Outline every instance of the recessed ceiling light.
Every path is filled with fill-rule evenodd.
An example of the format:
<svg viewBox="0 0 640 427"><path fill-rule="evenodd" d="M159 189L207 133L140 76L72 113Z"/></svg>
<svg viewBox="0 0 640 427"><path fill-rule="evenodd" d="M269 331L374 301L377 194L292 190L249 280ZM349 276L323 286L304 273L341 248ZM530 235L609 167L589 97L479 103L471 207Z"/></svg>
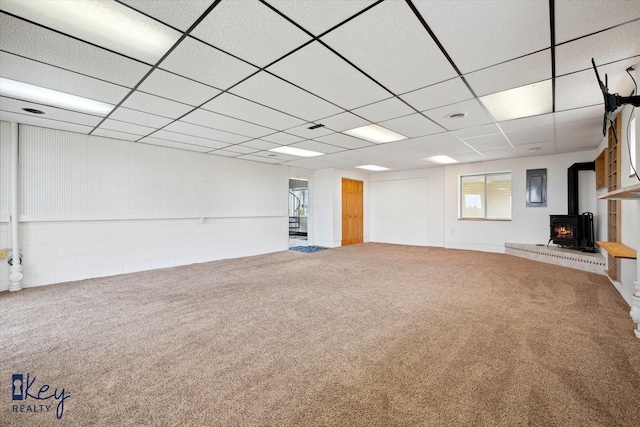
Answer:
<svg viewBox="0 0 640 427"><path fill-rule="evenodd" d="M40 1L2 0L2 10L77 38L154 65L180 37L179 32L122 4L112 1L77 0L73 1L57 0Z"/></svg>
<svg viewBox="0 0 640 427"><path fill-rule="evenodd" d="M41 87L20 82L0 77L0 94L7 97L19 99L71 110L104 116L113 110L114 105L101 102Z"/></svg>
<svg viewBox="0 0 640 427"><path fill-rule="evenodd" d="M322 153L293 147L285 146L274 148L267 151L296 156L303 157L312 157L324 155L326 153Z"/></svg>
<svg viewBox="0 0 640 427"><path fill-rule="evenodd" d="M31 108L22 108L23 111L34 114L38 114L40 115L45 114L43 111Z"/></svg>
<svg viewBox="0 0 640 427"><path fill-rule="evenodd" d="M508 90L478 98L485 106L493 116L496 121L503 121L543 114L552 113L552 86L551 79L538 83Z"/></svg>
<svg viewBox="0 0 640 427"><path fill-rule="evenodd" d="M527 150L531 152L536 152L540 151L541 148L539 147L532 147Z"/></svg>
<svg viewBox="0 0 640 427"><path fill-rule="evenodd" d="M373 171L382 171L391 170L388 168L376 165L363 165L361 166L356 166L356 168L358 168Z"/></svg>
<svg viewBox="0 0 640 427"><path fill-rule="evenodd" d="M460 119L464 118L468 116L468 112L463 111L463 112L452 113L445 116L446 118L451 119Z"/></svg>
<svg viewBox="0 0 640 427"><path fill-rule="evenodd" d="M422 159L432 163L443 164L447 164L458 163L458 161L445 155L438 155L430 157Z"/></svg>
<svg viewBox="0 0 640 427"><path fill-rule="evenodd" d="M376 143L387 143L407 139L407 137L378 125L373 124L344 131L343 133L352 136Z"/></svg>

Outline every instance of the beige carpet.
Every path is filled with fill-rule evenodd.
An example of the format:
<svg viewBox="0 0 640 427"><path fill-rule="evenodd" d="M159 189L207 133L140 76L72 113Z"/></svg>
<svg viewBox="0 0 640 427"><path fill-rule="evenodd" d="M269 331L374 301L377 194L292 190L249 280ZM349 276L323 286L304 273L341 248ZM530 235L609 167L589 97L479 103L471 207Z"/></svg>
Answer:
<svg viewBox="0 0 640 427"><path fill-rule="evenodd" d="M0 294L1 336L0 425L151 426L632 426L640 426L640 340L635 338L627 304L604 276L500 254L368 243L307 254L292 251L44 287ZM68 392L61 421L55 418L56 399L11 401L11 379L14 372L37 377L29 393L46 384ZM50 412L11 412L15 404L51 404Z"/></svg>

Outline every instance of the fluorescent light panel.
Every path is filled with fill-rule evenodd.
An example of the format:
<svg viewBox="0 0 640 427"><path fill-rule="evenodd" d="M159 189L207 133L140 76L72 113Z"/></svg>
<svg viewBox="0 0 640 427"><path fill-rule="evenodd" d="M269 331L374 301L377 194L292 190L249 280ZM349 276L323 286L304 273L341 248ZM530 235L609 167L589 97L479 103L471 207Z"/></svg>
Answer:
<svg viewBox="0 0 640 427"><path fill-rule="evenodd" d="M542 82L516 88L481 97L479 99L489 111L496 121L503 121L549 113L552 113L552 84L550 79Z"/></svg>
<svg viewBox="0 0 640 427"><path fill-rule="evenodd" d="M407 139L407 137L378 125L373 124L344 131L343 133L352 136L375 143L387 143Z"/></svg>
<svg viewBox="0 0 640 427"><path fill-rule="evenodd" d="M268 151L295 156L302 157L313 157L322 155L326 154L324 153L287 146L283 146L275 148L268 150Z"/></svg>
<svg viewBox="0 0 640 427"><path fill-rule="evenodd" d="M0 94L4 96L56 107L103 116L109 113L114 107L114 105L69 94L4 78L0 78Z"/></svg>
<svg viewBox="0 0 640 427"><path fill-rule="evenodd" d="M391 170L388 168L376 165L363 165L361 166L356 166L356 168L373 171L382 171Z"/></svg>
<svg viewBox="0 0 640 427"><path fill-rule="evenodd" d="M443 164L447 164L458 163L458 161L445 155L438 155L430 157L422 159L432 163Z"/></svg>
<svg viewBox="0 0 640 427"><path fill-rule="evenodd" d="M12 0L3 0L2 5L3 10L53 29L150 64L155 64L182 35L177 31L117 2L100 0L78 0L72 1L58 0L36 1Z"/></svg>

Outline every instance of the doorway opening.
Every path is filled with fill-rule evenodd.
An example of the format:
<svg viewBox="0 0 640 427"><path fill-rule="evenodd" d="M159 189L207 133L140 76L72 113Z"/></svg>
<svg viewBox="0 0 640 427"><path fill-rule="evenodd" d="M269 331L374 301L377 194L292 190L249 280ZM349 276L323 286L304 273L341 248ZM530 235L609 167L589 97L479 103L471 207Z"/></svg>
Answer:
<svg viewBox="0 0 640 427"><path fill-rule="evenodd" d="M288 204L289 228L289 247L302 246L308 246L308 230L309 224L308 219L309 203L308 180L299 178L289 178L289 200Z"/></svg>

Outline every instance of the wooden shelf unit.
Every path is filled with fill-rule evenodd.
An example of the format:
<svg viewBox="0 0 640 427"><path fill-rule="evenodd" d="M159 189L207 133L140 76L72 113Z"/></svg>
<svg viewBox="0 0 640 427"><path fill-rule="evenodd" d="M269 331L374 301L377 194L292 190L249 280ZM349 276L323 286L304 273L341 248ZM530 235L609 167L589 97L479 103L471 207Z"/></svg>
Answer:
<svg viewBox="0 0 640 427"><path fill-rule="evenodd" d="M631 248L617 242L611 242L597 241L597 244L611 255L617 258L633 259L637 259L637 252Z"/></svg>
<svg viewBox="0 0 640 427"><path fill-rule="evenodd" d="M598 199L617 200L640 199L640 183L634 185L625 187L617 190L611 191L605 194L598 197Z"/></svg>
<svg viewBox="0 0 640 427"><path fill-rule="evenodd" d="M609 193L617 191L621 186L621 145L615 135L621 135L621 118L619 114L608 129L608 142L605 151L605 178ZM621 214L622 208L620 200L607 199L607 242L614 243L620 242L621 238ZM619 281L620 265L620 259L608 252L607 273L613 281Z"/></svg>

